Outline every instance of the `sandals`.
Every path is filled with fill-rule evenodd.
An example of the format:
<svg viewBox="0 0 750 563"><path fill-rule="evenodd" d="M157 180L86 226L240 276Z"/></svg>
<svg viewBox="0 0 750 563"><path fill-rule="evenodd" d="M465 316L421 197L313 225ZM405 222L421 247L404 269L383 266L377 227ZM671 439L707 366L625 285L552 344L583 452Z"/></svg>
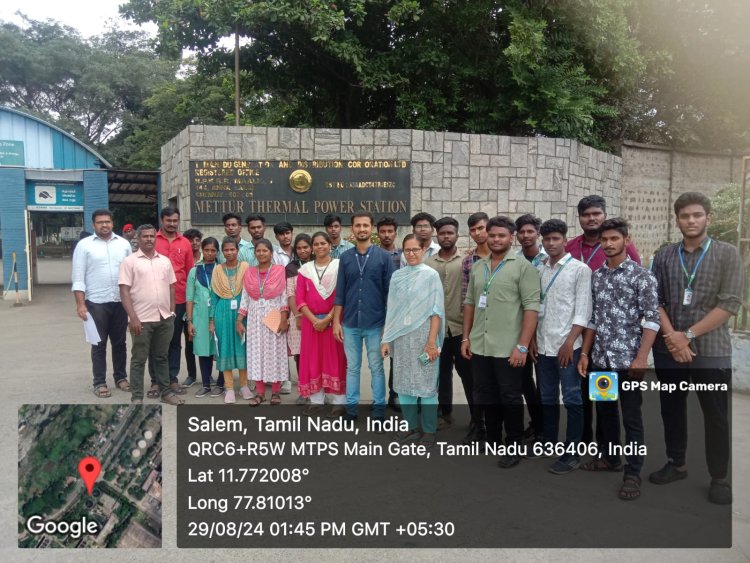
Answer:
<svg viewBox="0 0 750 563"><path fill-rule="evenodd" d="M421 432L417 429L406 431L400 431L395 434L394 438L397 442L402 443L410 441L417 440L421 437Z"/></svg>
<svg viewBox="0 0 750 563"><path fill-rule="evenodd" d="M185 402L184 400L179 398L174 393L170 393L160 398L160 402L171 405L176 406L184 404Z"/></svg>
<svg viewBox="0 0 750 563"><path fill-rule="evenodd" d="M249 400L248 403L249 406L254 407L260 406L265 400L265 396L259 394Z"/></svg>
<svg viewBox="0 0 750 563"><path fill-rule="evenodd" d="M131 387L127 379L123 378L116 382L116 385L118 389L125 392L129 392L131 391Z"/></svg>
<svg viewBox="0 0 750 563"><path fill-rule="evenodd" d="M421 438L418 440L417 444L420 445L425 446L428 450L435 446L436 438L435 434L428 435L424 433Z"/></svg>
<svg viewBox="0 0 750 563"><path fill-rule="evenodd" d="M580 465L581 470L595 472L620 472L624 469L621 463L614 465L604 458L597 458Z"/></svg>
<svg viewBox="0 0 750 563"><path fill-rule="evenodd" d="M95 387L93 391L94 395L99 398L107 398L111 397L111 393L107 386L108 385L100 385Z"/></svg>
<svg viewBox="0 0 750 563"><path fill-rule="evenodd" d="M158 384L154 383L155 384L152 384L146 395L149 398L159 398L161 394L160 387Z"/></svg>
<svg viewBox="0 0 750 563"><path fill-rule="evenodd" d="M640 489L641 481L640 477L632 475L628 475L624 477L623 483L618 492L618 497L622 500L635 500L639 498L641 493Z"/></svg>
<svg viewBox="0 0 750 563"><path fill-rule="evenodd" d="M271 395L270 405L280 405L282 401L281 400L280 394L275 393Z"/></svg>

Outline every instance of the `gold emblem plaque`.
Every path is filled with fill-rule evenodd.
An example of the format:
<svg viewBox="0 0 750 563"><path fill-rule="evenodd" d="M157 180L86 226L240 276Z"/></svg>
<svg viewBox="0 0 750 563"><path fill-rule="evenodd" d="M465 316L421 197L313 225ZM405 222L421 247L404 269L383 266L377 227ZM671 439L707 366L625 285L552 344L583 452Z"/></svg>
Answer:
<svg viewBox="0 0 750 563"><path fill-rule="evenodd" d="M312 182L312 177L307 171L300 169L291 172L289 179L289 184L292 190L298 193L305 193L310 189Z"/></svg>

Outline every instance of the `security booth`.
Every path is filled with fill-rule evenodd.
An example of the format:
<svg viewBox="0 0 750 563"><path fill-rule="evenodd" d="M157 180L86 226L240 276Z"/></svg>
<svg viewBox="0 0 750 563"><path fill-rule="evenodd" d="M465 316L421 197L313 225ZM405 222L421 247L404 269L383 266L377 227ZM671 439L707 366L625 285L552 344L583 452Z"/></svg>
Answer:
<svg viewBox="0 0 750 563"><path fill-rule="evenodd" d="M70 239L75 230L91 230L91 214L95 209L108 207L108 162L94 150L59 128L32 115L8 107L0 107L0 243L2 255L3 297L7 300L31 300L34 281L38 242L55 241L55 249L72 250L72 241L61 238ZM18 281L16 293L15 273Z"/></svg>

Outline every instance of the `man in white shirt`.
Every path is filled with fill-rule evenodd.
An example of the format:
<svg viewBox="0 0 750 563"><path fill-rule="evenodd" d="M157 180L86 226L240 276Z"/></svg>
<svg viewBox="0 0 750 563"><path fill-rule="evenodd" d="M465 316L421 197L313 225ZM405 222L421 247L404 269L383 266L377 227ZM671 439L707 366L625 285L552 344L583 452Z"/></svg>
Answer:
<svg viewBox="0 0 750 563"><path fill-rule="evenodd" d="M293 226L287 221L276 223L273 228L275 237L280 246L274 248L273 257L273 263L278 265L285 266L291 261L293 254L292 242L294 237L293 232Z"/></svg>
<svg viewBox="0 0 750 563"><path fill-rule="evenodd" d="M94 394L101 399L112 396L106 384L106 347L108 338L112 348L113 377L116 386L126 392L130 391L126 370L127 353L126 344L126 334L128 318L121 302L118 281L119 268L122 261L132 253L131 246L126 239L115 234L112 213L104 208L93 211L92 220L94 234L79 241L75 248L72 267L72 291L75 298L77 315L85 322L91 314L101 341L91 348Z"/></svg>
<svg viewBox="0 0 750 563"><path fill-rule="evenodd" d="M591 269L565 251L567 228L565 222L559 219L551 219L542 224L540 230L544 247L548 256L537 266L541 280L541 306L532 354L536 356L536 372L543 409L543 431L544 453L555 454L555 445L558 441L560 387L567 413L566 448L562 455L548 470L555 474L566 474L578 468L580 461L576 448L581 439L583 427L583 410L580 392L580 378L576 368L581 353L582 333L590 320L592 306L591 287Z"/></svg>

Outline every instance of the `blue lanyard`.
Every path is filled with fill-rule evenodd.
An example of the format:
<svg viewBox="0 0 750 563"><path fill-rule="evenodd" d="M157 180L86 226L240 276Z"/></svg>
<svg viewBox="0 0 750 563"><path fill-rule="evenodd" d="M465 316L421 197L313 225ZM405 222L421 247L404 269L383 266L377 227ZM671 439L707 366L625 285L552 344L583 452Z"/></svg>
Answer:
<svg viewBox="0 0 750 563"><path fill-rule="evenodd" d="M703 259L710 247L712 242L712 238L708 238L708 242L702 252L695 265L691 274L688 274L685 263L683 253L683 245L684 244L680 243L678 250L681 266L687 280L687 289L690 290L698 269Z"/></svg>
<svg viewBox="0 0 750 563"><path fill-rule="evenodd" d="M541 294L541 301L544 302L545 298L554 282L563 269L573 258L572 256L563 263L554 275L548 284L546 288Z"/></svg>
<svg viewBox="0 0 750 563"><path fill-rule="evenodd" d="M490 272L489 267L485 262L485 285L483 293L486 295L493 280L495 276L502 267L506 264L507 258L502 260L494 270L491 276L488 281L488 276ZM491 257L490 262L491 264Z"/></svg>
<svg viewBox="0 0 750 563"><path fill-rule="evenodd" d="M584 262L587 266L591 260L597 252L601 247L601 243L597 243L588 259ZM580 242L580 248L581 258L583 261L583 239L581 239Z"/></svg>
<svg viewBox="0 0 750 563"><path fill-rule="evenodd" d="M355 250L358 268L360 273L360 277L363 277L365 267L370 256L370 253L373 247L370 245L365 256L364 263L360 263L360 256L359 252Z"/></svg>
<svg viewBox="0 0 750 563"><path fill-rule="evenodd" d="M260 268L259 270L259 266L257 270L258 274L258 281L260 297L263 298L264 288L269 276L270 270L272 266L270 266L268 270L266 272L265 277L262 284L261 283Z"/></svg>

